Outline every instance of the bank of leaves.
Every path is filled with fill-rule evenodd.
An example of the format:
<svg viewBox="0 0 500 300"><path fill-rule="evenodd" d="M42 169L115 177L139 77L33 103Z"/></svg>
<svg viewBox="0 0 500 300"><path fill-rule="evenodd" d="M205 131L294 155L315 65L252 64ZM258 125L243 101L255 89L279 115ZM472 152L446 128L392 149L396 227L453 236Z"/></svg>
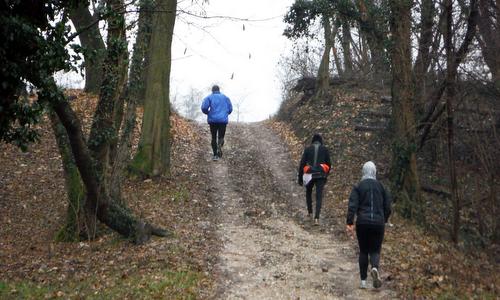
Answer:
<svg viewBox="0 0 500 300"><path fill-rule="evenodd" d="M390 113L390 105L385 100L391 92L355 83L347 83L332 87L328 98L318 98L299 92L293 93L282 105L276 117L268 123L286 141L297 165L305 145L309 144L313 133L321 133L327 145L330 149L333 163L332 170L326 189L323 214L330 214L337 220L335 225L337 234L331 238L348 239L343 233L348 199L352 186L358 182L361 176L361 167L365 161L372 160L377 164L378 178L388 187L390 159L390 133L389 129L379 130L359 130L359 128L389 127L388 120L381 120L377 117ZM395 212L391 219L392 227L387 226L382 253L382 276L387 287L394 289L404 298L466 298L495 299L500 293L500 277L498 273L499 262L496 254L488 249L467 249L462 245L454 246L446 235L442 234L446 227L447 220L432 215L428 221L434 225L430 228L424 228L408 221ZM440 203L444 200L437 197L425 195L426 201L432 205L433 201ZM376 111L377 118L369 117L372 111ZM352 248L356 252L357 246L353 241Z"/></svg>
<svg viewBox="0 0 500 300"><path fill-rule="evenodd" d="M96 240L73 243L59 243L54 240L57 232L64 225L67 204L61 160L48 118L44 116L36 129L40 135L40 141L30 145L25 153L11 144L0 144L0 187L0 299L41 299L45 298L94 299L163 299L168 298L193 299L210 293L214 284L211 272L219 244L214 234L210 201L195 188L203 183L200 167L195 161L203 153L199 153L200 138L193 124L174 114L171 118L173 139L172 150L172 176L151 180L127 179L124 185L125 200L135 213L172 231L173 237L152 240L144 245L137 246L108 229L103 228L102 233ZM76 97L73 102L74 108L83 119L84 131L88 133L97 98L76 90L67 92ZM134 150L140 137L137 130L134 140Z"/></svg>

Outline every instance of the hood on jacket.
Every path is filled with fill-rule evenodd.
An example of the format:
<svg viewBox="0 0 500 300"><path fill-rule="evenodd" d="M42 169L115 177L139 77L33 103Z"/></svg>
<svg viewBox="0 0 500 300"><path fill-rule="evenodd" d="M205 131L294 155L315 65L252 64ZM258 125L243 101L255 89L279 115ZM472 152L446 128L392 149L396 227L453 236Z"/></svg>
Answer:
<svg viewBox="0 0 500 300"><path fill-rule="evenodd" d="M323 140L321 135L317 133L313 135L311 143L320 142L318 143L323 144Z"/></svg>
<svg viewBox="0 0 500 300"><path fill-rule="evenodd" d="M376 180L376 168L375 164L371 161L367 161L363 166L362 171L362 180L367 179L372 179Z"/></svg>

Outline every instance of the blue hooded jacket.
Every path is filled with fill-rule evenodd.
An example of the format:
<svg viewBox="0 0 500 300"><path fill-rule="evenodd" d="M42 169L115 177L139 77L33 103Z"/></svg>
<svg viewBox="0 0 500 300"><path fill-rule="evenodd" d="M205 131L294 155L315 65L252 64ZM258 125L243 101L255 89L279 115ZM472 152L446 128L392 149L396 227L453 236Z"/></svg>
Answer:
<svg viewBox="0 0 500 300"><path fill-rule="evenodd" d="M228 115L231 114L233 108L231 102L229 98L223 94L217 91L215 91L210 95L204 98L202 105L201 104L201 109L203 113L208 115L207 120L209 124L215 123L226 124L228 123Z"/></svg>

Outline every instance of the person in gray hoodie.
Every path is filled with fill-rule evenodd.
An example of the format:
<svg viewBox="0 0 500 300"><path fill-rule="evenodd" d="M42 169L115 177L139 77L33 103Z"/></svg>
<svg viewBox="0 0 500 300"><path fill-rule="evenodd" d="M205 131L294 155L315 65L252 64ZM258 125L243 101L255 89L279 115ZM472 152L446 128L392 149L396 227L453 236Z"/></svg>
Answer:
<svg viewBox="0 0 500 300"><path fill-rule="evenodd" d="M346 224L347 224L347 230L353 237L355 230L359 246L359 264L361 281L360 288L367 288L366 280L369 260L371 264L371 274L373 281L373 287L378 288L382 285L379 273L379 267L380 255L384 234L385 226L391 213L391 198L390 194L376 178L376 166L371 160L363 164L361 181L352 189L349 199ZM356 218L356 225L354 230L354 221Z"/></svg>

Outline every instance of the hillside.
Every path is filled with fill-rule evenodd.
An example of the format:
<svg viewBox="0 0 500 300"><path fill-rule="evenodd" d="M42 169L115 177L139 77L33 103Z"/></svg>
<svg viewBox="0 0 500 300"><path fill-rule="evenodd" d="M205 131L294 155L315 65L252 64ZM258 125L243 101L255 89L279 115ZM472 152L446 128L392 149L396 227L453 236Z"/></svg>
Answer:
<svg viewBox="0 0 500 300"><path fill-rule="evenodd" d="M357 289L356 244L344 232L345 212L350 188L358 181L362 163L370 158L376 162L382 179L386 184L389 164L388 134L385 130L390 112L387 92L354 84L338 83L331 91L332 98L315 102L298 91L284 103L276 119L254 124L229 124L223 160L216 162L210 161L208 126L188 121L174 114L171 118L173 140L171 176L153 179L128 178L123 188L127 203L136 214L172 231L173 237L153 239L144 245L136 246L103 226L98 240L69 243L56 242L55 237L63 224L67 205L61 161L48 120L44 118L40 124L41 140L24 152L11 145L1 144L0 205L0 299L62 298L67 299L149 299L154 298L183 299L258 298L273 299L281 297L308 299L355 298L466 298L495 299L499 293L498 260L485 249L475 252L454 246L435 231L417 226L395 214L391 221L394 225L387 228L382 257L381 273L384 285L380 291ZM295 169L304 145L308 143L313 132L320 132L331 149L334 165L327 187L320 228L315 228L305 221L304 190L295 183ZM84 121L84 129L87 133L97 99L79 91L69 91L76 96L73 106ZM134 143L139 142L137 130Z"/></svg>
<svg viewBox="0 0 500 300"><path fill-rule="evenodd" d="M314 93L307 89L307 85L299 85L282 105L277 115L271 124L288 144L297 162L305 145L309 144L313 133L321 133L332 154L333 164L333 172L327 185L327 198L324 202L327 210L332 213L338 221L339 230L344 226L347 201L352 186L360 180L362 164L370 159L376 163L378 176L388 187L390 160L390 119L391 109L389 91L353 82L339 82L331 85L330 96L317 99L310 96ZM497 271L499 266L498 249L493 245L489 247L481 248L462 243L457 247L452 244L447 233L448 207L442 203L445 201L434 193L424 193L427 205L435 210L429 212L428 217L433 226L419 226L401 217L396 209L395 215L390 219L393 226L387 229L382 254L382 264L386 280L391 281L404 298L434 298L439 297L452 298L459 297L496 298L500 293L500 278ZM424 163L429 160L423 153L420 158L423 186L436 176L446 176L446 172L429 172L430 167Z"/></svg>
<svg viewBox="0 0 500 300"><path fill-rule="evenodd" d="M172 128L172 177L157 178L153 180L129 179L124 183L124 193L127 204L135 213L166 228L174 234L169 239L154 239L144 245L136 246L116 233L102 226L98 240L69 243L56 242L55 237L64 224L67 204L61 160L48 118L44 117L38 128L41 135L40 141L31 145L25 153L13 145L0 144L0 244L0 299L50 299L54 298L75 299L145 299L170 297L177 298L191 298L210 291L214 285L214 279L210 276L219 244L210 226L200 227L199 223L211 219L211 205L196 187L204 184L204 178L196 176L194 169L199 169L199 165L191 163L204 153L194 145L200 145L200 136L193 124L174 114L171 118ZM84 130L89 132L91 119L98 99L76 90L68 92L75 96L74 108L82 118ZM136 130L134 149L137 145L140 131Z"/></svg>

